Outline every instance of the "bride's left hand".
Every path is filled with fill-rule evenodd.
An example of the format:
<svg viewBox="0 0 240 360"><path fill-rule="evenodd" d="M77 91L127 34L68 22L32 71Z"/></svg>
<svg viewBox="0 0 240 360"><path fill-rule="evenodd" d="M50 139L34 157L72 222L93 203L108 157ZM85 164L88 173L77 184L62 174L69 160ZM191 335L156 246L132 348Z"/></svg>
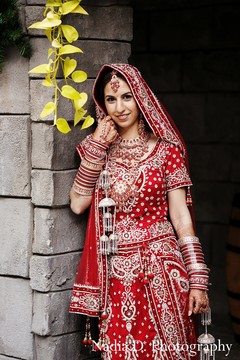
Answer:
<svg viewBox="0 0 240 360"><path fill-rule="evenodd" d="M188 313L189 317L193 312L193 314L204 313L208 311L209 306L209 302L207 292L202 290L195 289L191 289L189 295L189 309Z"/></svg>

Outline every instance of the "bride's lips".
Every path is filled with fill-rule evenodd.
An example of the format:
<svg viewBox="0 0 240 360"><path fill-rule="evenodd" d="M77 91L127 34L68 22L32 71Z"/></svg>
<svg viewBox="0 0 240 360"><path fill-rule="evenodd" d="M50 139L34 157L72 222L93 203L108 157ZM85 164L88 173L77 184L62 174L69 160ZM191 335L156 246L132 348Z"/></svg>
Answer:
<svg viewBox="0 0 240 360"><path fill-rule="evenodd" d="M123 114L116 117L120 120L126 120L128 118L129 114Z"/></svg>

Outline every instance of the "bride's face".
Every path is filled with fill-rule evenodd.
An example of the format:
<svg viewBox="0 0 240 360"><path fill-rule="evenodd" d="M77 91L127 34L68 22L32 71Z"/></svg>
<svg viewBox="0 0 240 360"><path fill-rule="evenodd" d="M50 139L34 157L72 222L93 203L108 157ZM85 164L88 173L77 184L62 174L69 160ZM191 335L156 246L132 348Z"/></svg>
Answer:
<svg viewBox="0 0 240 360"><path fill-rule="evenodd" d="M116 93L112 88L110 82L105 85L104 92L104 100L106 109L108 114L116 124L120 134L130 130L132 134L138 135L138 123L139 119L140 111L131 91L127 83L122 79L118 77L119 85L120 85Z"/></svg>

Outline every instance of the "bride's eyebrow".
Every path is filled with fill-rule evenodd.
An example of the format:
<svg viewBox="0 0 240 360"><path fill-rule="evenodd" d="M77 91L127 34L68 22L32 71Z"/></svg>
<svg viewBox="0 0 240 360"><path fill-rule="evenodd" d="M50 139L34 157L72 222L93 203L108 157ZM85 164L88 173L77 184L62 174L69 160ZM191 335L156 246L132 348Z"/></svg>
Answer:
<svg viewBox="0 0 240 360"><path fill-rule="evenodd" d="M121 94L121 96L132 95L132 93L133 92L129 91L128 92ZM105 98L110 97L115 99L116 97L115 96L110 94L106 94L105 97Z"/></svg>

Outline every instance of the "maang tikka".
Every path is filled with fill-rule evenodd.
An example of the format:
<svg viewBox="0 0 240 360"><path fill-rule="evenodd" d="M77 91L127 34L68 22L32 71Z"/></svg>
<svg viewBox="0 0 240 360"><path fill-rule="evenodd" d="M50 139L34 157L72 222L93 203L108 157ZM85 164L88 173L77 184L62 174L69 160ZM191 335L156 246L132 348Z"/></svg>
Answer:
<svg viewBox="0 0 240 360"><path fill-rule="evenodd" d="M116 71L112 71L111 74L112 76L110 82L111 89L115 92L117 92L119 87L120 87L120 83L117 76L117 72Z"/></svg>

